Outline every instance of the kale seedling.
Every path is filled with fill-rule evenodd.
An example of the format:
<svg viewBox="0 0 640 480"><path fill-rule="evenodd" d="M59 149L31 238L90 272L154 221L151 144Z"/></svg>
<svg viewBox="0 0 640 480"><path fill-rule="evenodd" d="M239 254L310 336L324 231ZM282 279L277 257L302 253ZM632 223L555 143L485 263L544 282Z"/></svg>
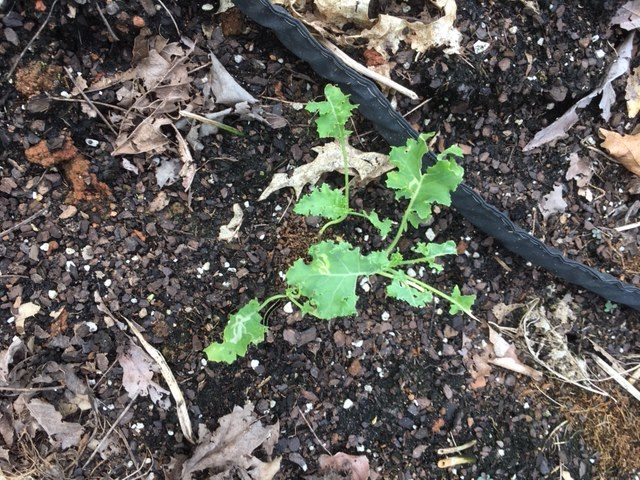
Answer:
<svg viewBox="0 0 640 480"><path fill-rule="evenodd" d="M450 314L462 312L472 316L471 309L476 296L462 294L456 285L450 294L405 273L405 269L412 265L425 264L437 273L444 269L436 260L440 256L456 254L456 244L452 241L441 243L415 242L409 252L399 252L397 245L410 226L415 228L431 218L433 204L450 205L452 193L462 181L463 169L454 158L462 156L461 148L453 146L438 154L436 163L423 171L422 159L428 150L427 141L434 134L424 134L415 139L408 140L405 146L391 148L390 161L397 169L387 174L386 186L394 191L396 200L406 203L406 208L395 233L386 249L363 255L360 249L343 240L325 240L311 246L309 250L310 263L298 258L286 272L287 287L284 293L274 295L261 302L254 298L231 317L223 333L223 341L209 345L204 351L210 361L230 363L245 355L249 345L261 343L267 330L260 312L273 302L287 298L304 313L320 319L327 319L355 315L358 298L356 285L359 278L376 275L390 280L385 289L388 297L403 301L414 307L422 307L433 301L434 295L448 301ZM394 226L390 219L381 220L376 212L360 212L351 208L349 198L349 161L347 150L349 131L345 127L355 106L336 86L328 85L325 89L326 101L307 103L307 111L318 113L316 121L318 135L322 138L331 138L339 143L344 167L344 187L336 190L325 184L302 197L293 209L298 214L319 216L328 220L320 233L352 216L364 217L386 238Z"/></svg>

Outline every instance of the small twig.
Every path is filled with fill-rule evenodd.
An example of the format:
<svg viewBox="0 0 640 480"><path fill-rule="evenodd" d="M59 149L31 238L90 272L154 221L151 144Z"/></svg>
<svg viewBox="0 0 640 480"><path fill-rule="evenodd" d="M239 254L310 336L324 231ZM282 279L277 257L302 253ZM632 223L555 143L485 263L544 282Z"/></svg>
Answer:
<svg viewBox="0 0 640 480"><path fill-rule="evenodd" d="M446 455L460 452L472 447L476 445L477 440L473 440L461 445L453 447L442 448L437 450L437 455Z"/></svg>
<svg viewBox="0 0 640 480"><path fill-rule="evenodd" d="M181 36L181 32L172 14L168 8L163 2L162 0L158 0L158 2L165 10L168 14L172 21L178 34L178 36Z"/></svg>
<svg viewBox="0 0 640 480"><path fill-rule="evenodd" d="M60 386L37 387L17 388L19 387L0 387L0 392L18 392L23 393L28 392L51 391L55 391L64 388L64 385L58 385Z"/></svg>
<svg viewBox="0 0 640 480"><path fill-rule="evenodd" d="M106 442L111 433L115 430L119 423L129 410L137 398L138 398L139 392L137 392L133 397L129 403L121 413L114 423L112 424L110 428L94 450L89 457L82 467L82 471L86 468L93 458L102 448Z"/></svg>
<svg viewBox="0 0 640 480"><path fill-rule="evenodd" d="M97 114L105 124L112 132L114 135L118 136L118 133L107 119L102 113L89 98L84 91L80 88L72 74L71 69L67 67L65 71L67 75L75 87L76 87L80 94L91 107L95 110Z"/></svg>
<svg viewBox="0 0 640 480"><path fill-rule="evenodd" d="M431 98L428 98L422 102L404 114L403 115L405 118L432 100Z"/></svg>
<svg viewBox="0 0 640 480"><path fill-rule="evenodd" d="M63 102L83 103L87 103L85 99L75 98L69 98L53 96L47 96L51 100ZM126 113L129 111L122 107L104 102L97 101L93 101L94 104L121 111ZM135 113L140 116L142 115Z"/></svg>
<svg viewBox="0 0 640 480"><path fill-rule="evenodd" d="M621 232L633 229L640 227L640 222L637 222L633 223L618 227L615 227L614 230L618 232Z"/></svg>
<svg viewBox="0 0 640 480"><path fill-rule="evenodd" d="M58 2L58 0L54 0L49 10L49 12L45 20L25 47L20 54L5 77L8 81L10 79L21 60L34 42L48 23L52 15L54 9Z"/></svg>
<svg viewBox="0 0 640 480"><path fill-rule="evenodd" d="M96 1L95 5L98 12L109 33L113 39L113 40L117 42L120 40L111 27L98 3Z"/></svg>
<svg viewBox="0 0 640 480"><path fill-rule="evenodd" d="M347 65L363 75L368 77L375 81L396 91L414 100L418 100L419 96L411 90L401 85L389 78L377 73L354 60L332 43L325 39L321 39L320 42L322 44Z"/></svg>
<svg viewBox="0 0 640 480"><path fill-rule="evenodd" d="M318 443L324 450L327 454L331 456L332 455L331 453L320 440L315 431L307 419L302 410L298 406L298 410L303 419L312 433Z"/></svg>
<svg viewBox="0 0 640 480"><path fill-rule="evenodd" d="M18 229L22 226L29 223L41 215L48 213L48 208L44 207L32 215L9 228L1 232L0 233L0 238L1 238Z"/></svg>

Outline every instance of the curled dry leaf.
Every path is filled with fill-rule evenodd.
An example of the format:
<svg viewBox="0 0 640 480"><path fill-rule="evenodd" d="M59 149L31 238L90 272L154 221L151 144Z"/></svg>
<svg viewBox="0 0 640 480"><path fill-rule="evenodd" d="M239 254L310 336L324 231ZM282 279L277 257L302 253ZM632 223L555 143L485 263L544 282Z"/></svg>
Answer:
<svg viewBox="0 0 640 480"><path fill-rule="evenodd" d="M342 172L343 162L339 145L336 141L312 148L318 155L314 161L296 168L290 176L285 173L275 173L269 185L261 195L259 199L261 202L274 192L283 188L290 187L294 189L298 198L306 185L315 185L320 179L323 174L336 171ZM347 146L351 174L355 176L354 183L364 185L394 168L387 155L374 152L363 152L350 146Z"/></svg>
<svg viewBox="0 0 640 480"><path fill-rule="evenodd" d="M630 135L622 135L616 132L600 129L599 134L604 140L601 145L609 153L612 158L636 175L640 176L640 134Z"/></svg>
<svg viewBox="0 0 640 480"><path fill-rule="evenodd" d="M10 369L9 367L13 361L15 356L18 352L26 350L24 343L18 336L14 336L12 342L7 349L0 351L0 384L6 384L8 381L8 377Z"/></svg>
<svg viewBox="0 0 640 480"><path fill-rule="evenodd" d="M611 107L615 102L616 97L615 92L611 84L614 80L628 71L632 53L633 46L634 32L631 32L617 49L618 57L609 67L603 80L598 87L575 104L554 122L537 133L534 137L522 150L526 152L550 142L558 139L564 136L568 131L578 120L578 110L582 109L588 106L594 98L601 94L603 95L599 104L602 111L602 118L608 121L611 115Z"/></svg>
<svg viewBox="0 0 640 480"><path fill-rule="evenodd" d="M350 474L351 480L367 480L370 476L369 462L366 456L355 456L340 452L331 456L323 454L319 457L318 461L320 469Z"/></svg>
<svg viewBox="0 0 640 480"><path fill-rule="evenodd" d="M280 469L280 457L265 463L254 456L253 452L261 446L270 457L279 435L279 423L265 427L253 411L253 404L249 402L243 408L235 406L233 412L220 418L218 429L212 433L207 430L205 425L201 425L200 441L193 454L182 466L181 480L190 480L194 473L207 470L216 475L209 478L225 479L230 478L236 478L233 472L240 472L240 478L255 480L271 480Z"/></svg>
<svg viewBox="0 0 640 480"><path fill-rule="evenodd" d="M84 431L83 427L80 424L72 422L66 422L62 420L62 415L50 404L40 399L32 399L27 405L28 410L33 418L44 431L57 442L59 442L62 449L66 449L73 446L77 446Z"/></svg>
<svg viewBox="0 0 640 480"><path fill-rule="evenodd" d="M232 206L234 215L230 222L226 225L222 226L219 233L218 239L230 242L238 237L240 227L241 227L244 215L240 205L236 203Z"/></svg>
<svg viewBox="0 0 640 480"><path fill-rule="evenodd" d="M568 180L575 180L576 184L578 187L578 194L584 197L590 202L593 198L593 194L591 190L588 186L594 173L592 162L588 158L579 156L576 152L572 152L569 157L570 165L566 173L565 178Z"/></svg>
<svg viewBox="0 0 640 480"><path fill-rule="evenodd" d="M489 362L493 364L509 370L529 376L539 382L542 378L542 373L535 369L526 365L519 360L514 346L505 340L497 331L490 327L489 328L490 340L496 357L489 360Z"/></svg>
<svg viewBox="0 0 640 480"><path fill-rule="evenodd" d="M562 185L558 185L556 184L551 192L543 197L543 198L539 203L539 208L544 218L548 218L551 214L564 212L568 205L562 196L563 190Z"/></svg>

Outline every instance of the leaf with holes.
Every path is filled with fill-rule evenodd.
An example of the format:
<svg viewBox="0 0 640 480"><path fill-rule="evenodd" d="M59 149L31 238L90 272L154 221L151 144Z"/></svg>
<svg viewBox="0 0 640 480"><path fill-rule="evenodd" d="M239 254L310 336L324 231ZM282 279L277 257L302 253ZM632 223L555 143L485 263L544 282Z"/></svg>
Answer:
<svg viewBox="0 0 640 480"><path fill-rule="evenodd" d="M379 272L389 265L389 261L383 252L374 252L368 255L362 255L359 248L355 248L347 242L324 241L311 247L308 251L313 260L308 264L299 258L288 270L286 276L287 284L308 300L302 302L317 318L328 319L356 314L356 304L358 297L355 292L357 279L362 276L368 276Z"/></svg>
<svg viewBox="0 0 640 480"><path fill-rule="evenodd" d="M351 116L351 111L358 107L350 102L349 96L344 94L338 87L328 84L324 90L326 100L318 102L309 102L306 107L308 111L313 113L317 112L318 116L316 120L317 131L320 138L325 138L346 139L351 132L345 129L345 125Z"/></svg>
<svg viewBox="0 0 640 480"><path fill-rule="evenodd" d="M245 305L236 313L231 315L223 333L223 341L218 343L211 343L204 351L209 361L233 363L237 357L241 357L245 355L250 344L258 344L262 342L268 328L262 322L262 317L260 313L260 304L255 298Z"/></svg>

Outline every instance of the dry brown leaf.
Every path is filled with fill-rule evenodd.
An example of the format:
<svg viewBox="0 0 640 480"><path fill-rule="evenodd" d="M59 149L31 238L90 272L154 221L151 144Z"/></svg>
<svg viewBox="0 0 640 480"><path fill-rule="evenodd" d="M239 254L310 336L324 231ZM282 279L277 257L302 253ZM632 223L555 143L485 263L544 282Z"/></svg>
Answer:
<svg viewBox="0 0 640 480"><path fill-rule="evenodd" d="M146 118L131 132L122 132L115 141L116 148L112 153L112 155L136 154L150 152L154 152L158 153L164 151L170 141L160 130L162 126L172 123L168 118L156 118L151 116Z"/></svg>
<svg viewBox="0 0 640 480"><path fill-rule="evenodd" d="M319 457L318 462L320 469L350 474L351 480L367 480L370 476L369 462L367 457L363 455L357 456L350 455L342 452L331 455L332 456L324 454Z"/></svg>
<svg viewBox="0 0 640 480"><path fill-rule="evenodd" d="M178 142L178 147L177 147L179 156L182 162L182 166L179 172L180 177L182 177L182 186L186 192L190 189L197 170L195 163L186 141L178 130L174 128L176 134L176 138Z"/></svg>
<svg viewBox="0 0 640 480"><path fill-rule="evenodd" d="M157 366L151 357L139 346L131 343L126 351L122 352L118 357L118 361L123 369L123 376L122 383L130 398L135 398L139 395L144 396L149 396L153 402L165 409L171 404L166 396L169 392L152 380L154 374L157 370Z"/></svg>
<svg viewBox="0 0 640 480"><path fill-rule="evenodd" d="M60 442L61 449L66 449L73 446L77 446L84 431L83 427L80 424L72 422L66 422L62 420L62 415L50 404L40 399L33 399L26 405L31 415L44 431L57 442Z"/></svg>
<svg viewBox="0 0 640 480"><path fill-rule="evenodd" d="M185 461L182 467L181 480L190 480L194 473L209 469L216 474L215 478L232 478L233 472L239 470L244 478L255 480L271 480L280 469L280 457L268 462L264 462L253 456L253 452L262 446L269 457L279 436L279 423L265 427L253 411L253 405L249 401L243 408L235 406L233 412L220 418L218 429L212 433L207 430L205 425L201 424L200 441L191 458Z"/></svg>
<svg viewBox="0 0 640 480"><path fill-rule="evenodd" d="M22 340L18 337L14 335L12 342L7 349L0 351L0 384L6 384L8 380L8 375L10 370L9 366L13 361L16 354L21 351L26 350L26 348Z"/></svg>
<svg viewBox="0 0 640 480"><path fill-rule="evenodd" d="M628 114L630 118L635 118L640 110L640 67L636 67L631 75L628 76L625 93L625 97L627 104Z"/></svg>
<svg viewBox="0 0 640 480"><path fill-rule="evenodd" d="M218 238L220 240L230 242L238 237L239 232L243 219L244 214L240 205L236 203L237 204L233 204L233 217L229 223L221 227Z"/></svg>
<svg viewBox="0 0 640 480"><path fill-rule="evenodd" d="M600 146L609 152L611 157L630 171L636 175L640 176L640 134L630 135L622 135L616 132L600 129L599 134L604 140Z"/></svg>
<svg viewBox="0 0 640 480"><path fill-rule="evenodd" d="M314 186L319 180L321 176L326 173L343 170L343 162L339 145L336 141L312 148L318 155L314 161L296 168L290 176L285 173L275 173L269 185L261 195L259 199L261 202L274 192L283 188L290 187L294 189L298 198L306 185ZM349 157L350 173L355 176L354 183L364 185L394 168L390 163L387 155L374 152L363 152L348 145L347 149Z"/></svg>

